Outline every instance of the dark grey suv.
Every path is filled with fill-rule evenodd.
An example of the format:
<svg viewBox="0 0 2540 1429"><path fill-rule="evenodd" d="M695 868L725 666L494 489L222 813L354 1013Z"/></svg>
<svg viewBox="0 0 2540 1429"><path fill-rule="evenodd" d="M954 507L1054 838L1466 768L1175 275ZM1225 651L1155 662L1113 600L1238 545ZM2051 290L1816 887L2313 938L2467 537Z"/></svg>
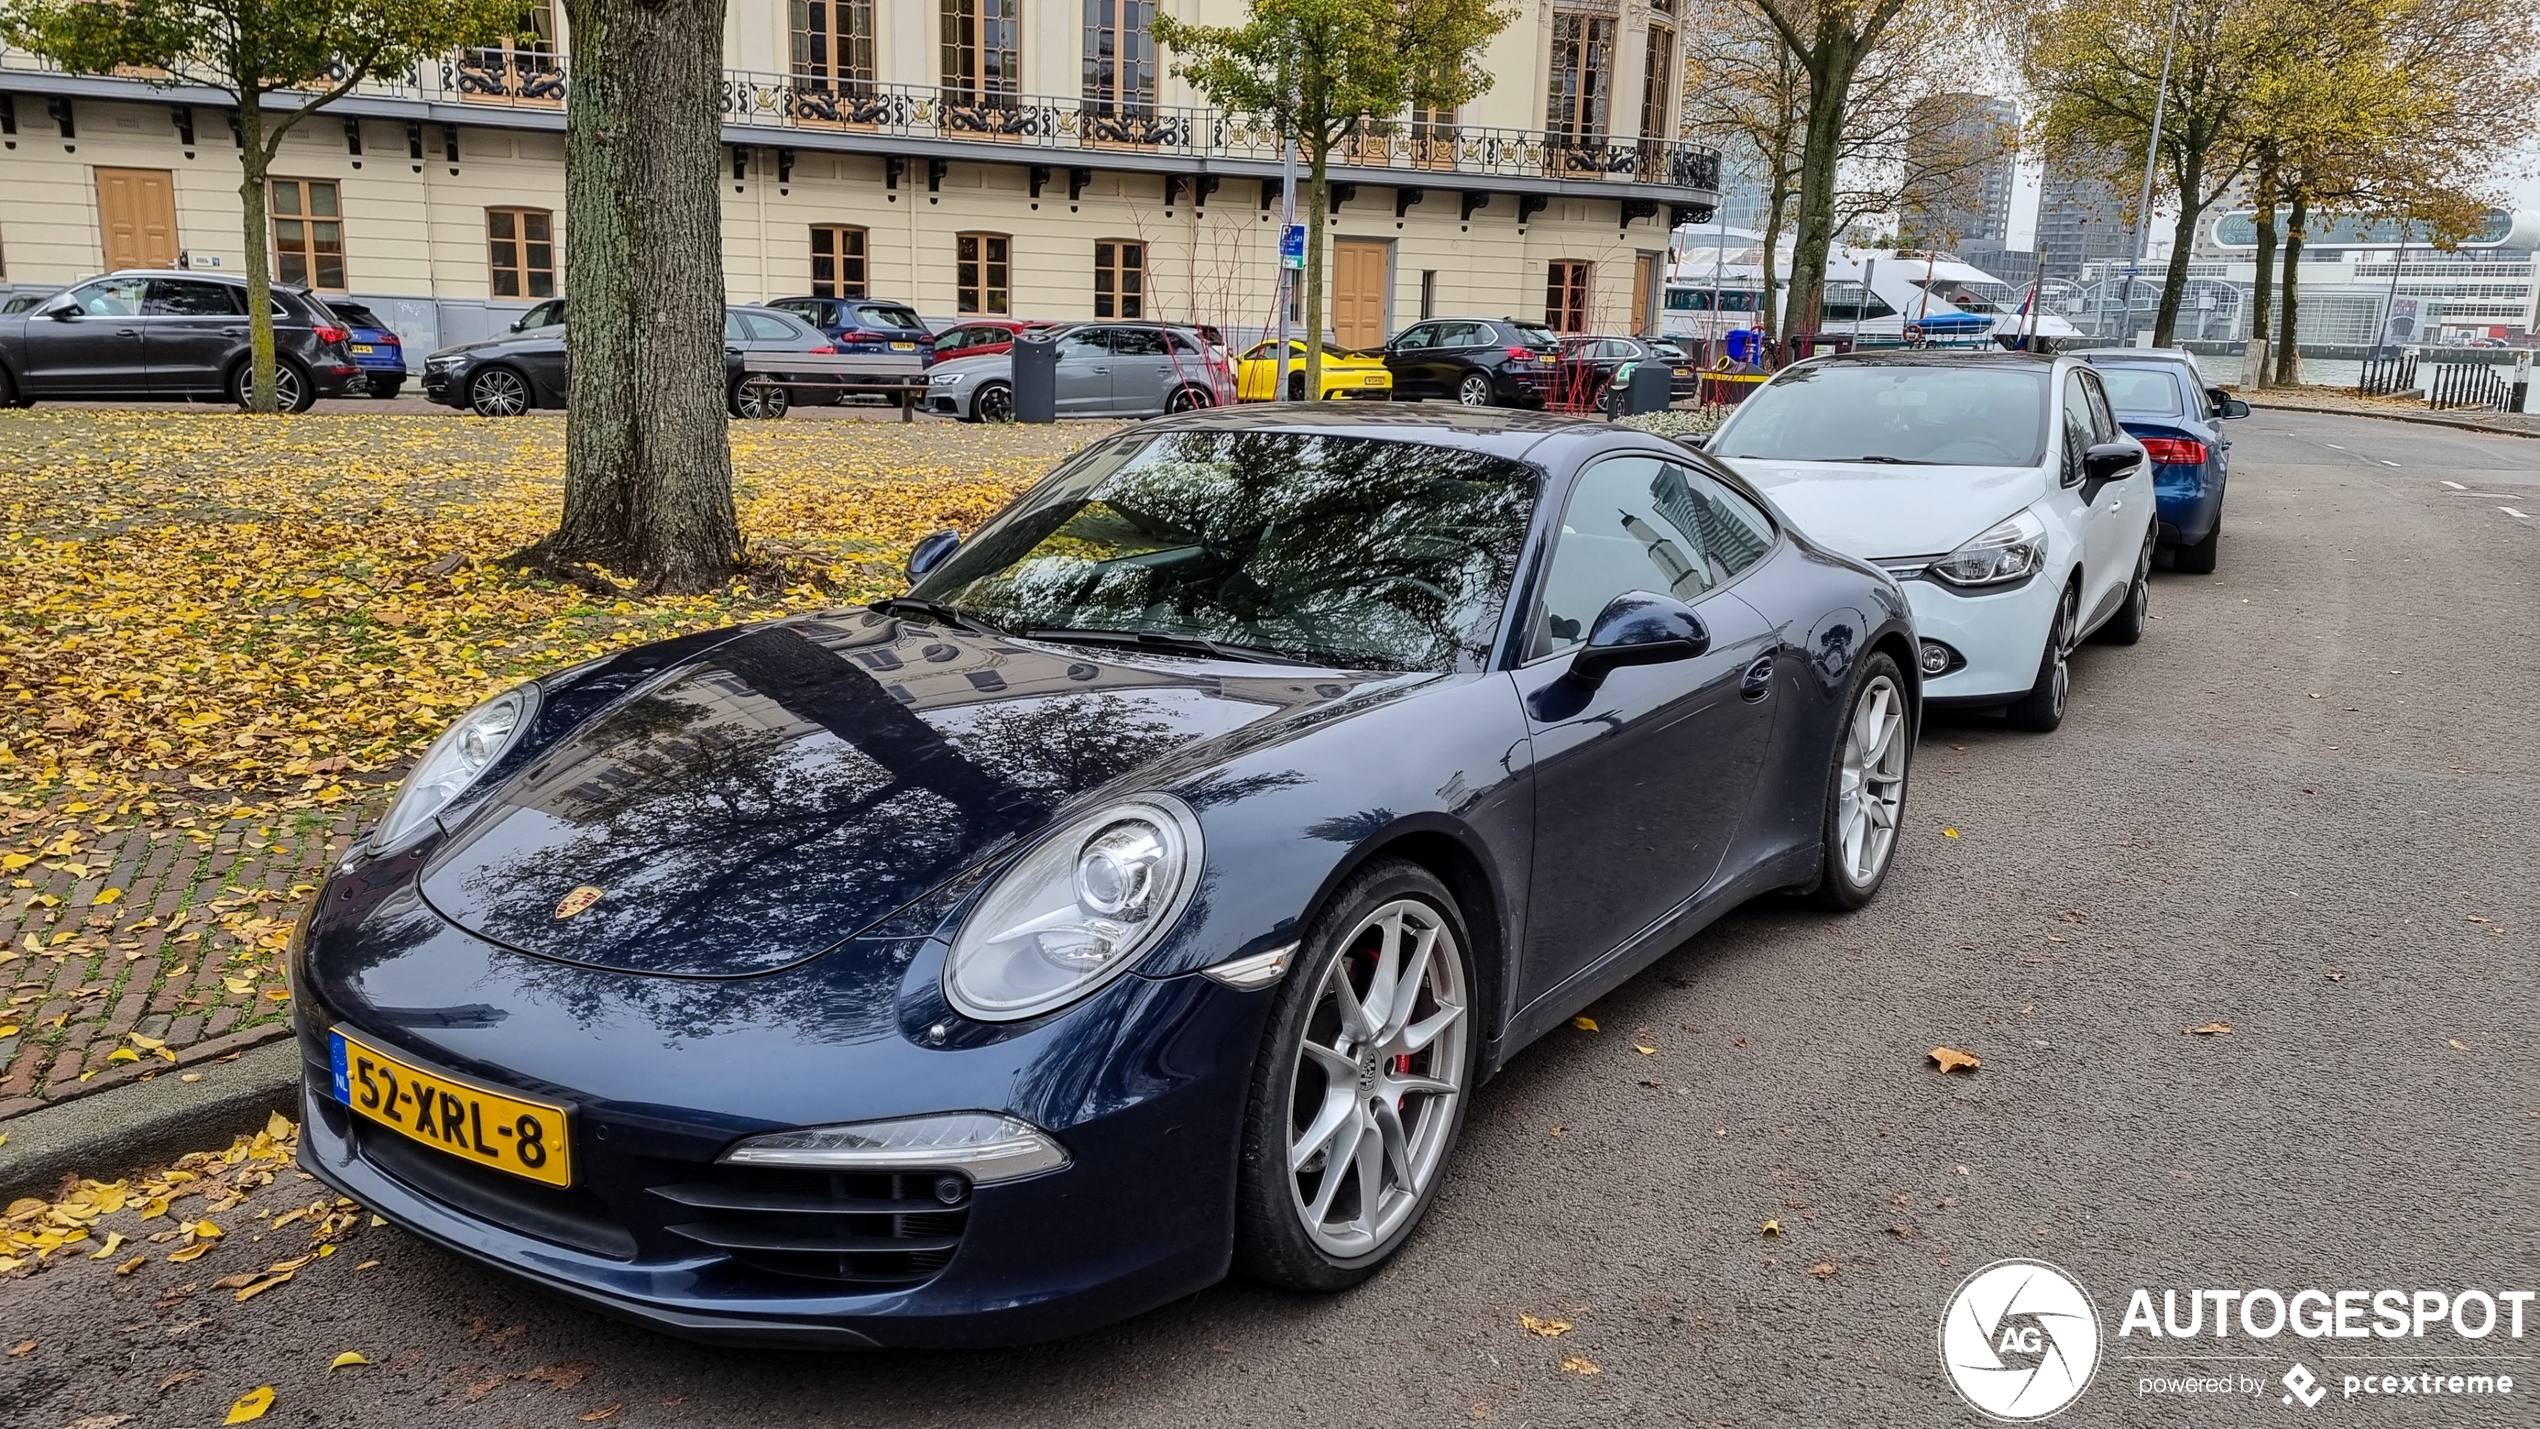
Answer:
<svg viewBox="0 0 2540 1429"><path fill-rule="evenodd" d="M225 400L245 405L249 346L247 286L243 278L197 272L128 270L77 284L23 312L0 316L0 402L23 407L39 400ZM318 397L339 395L360 373L348 348L350 330L305 289L274 285L271 289L276 348L278 405L285 411L305 411Z"/></svg>

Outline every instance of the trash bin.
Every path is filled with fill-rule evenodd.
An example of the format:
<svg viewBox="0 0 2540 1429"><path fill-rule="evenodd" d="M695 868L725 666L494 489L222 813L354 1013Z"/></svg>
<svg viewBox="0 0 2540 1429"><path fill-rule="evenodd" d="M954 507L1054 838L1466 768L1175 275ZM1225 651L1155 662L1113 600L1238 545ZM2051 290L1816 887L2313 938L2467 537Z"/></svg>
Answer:
<svg viewBox="0 0 2540 1429"><path fill-rule="evenodd" d="M1046 335L1019 334L1012 346L1013 398L1013 415L1016 422L1051 423L1055 421L1055 384L1058 344Z"/></svg>
<svg viewBox="0 0 2540 1429"><path fill-rule="evenodd" d="M1673 372L1670 363L1659 360L1646 360L1633 366L1625 402L1625 413L1633 415L1667 411L1670 405Z"/></svg>

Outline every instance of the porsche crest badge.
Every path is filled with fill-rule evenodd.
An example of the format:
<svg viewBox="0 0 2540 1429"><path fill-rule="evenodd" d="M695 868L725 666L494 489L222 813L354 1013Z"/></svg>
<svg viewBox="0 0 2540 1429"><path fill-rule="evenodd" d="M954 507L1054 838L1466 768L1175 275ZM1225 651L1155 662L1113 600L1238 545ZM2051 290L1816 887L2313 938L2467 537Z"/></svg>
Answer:
<svg viewBox="0 0 2540 1429"><path fill-rule="evenodd" d="M554 917L559 920L571 918L595 905L604 895L604 890L596 886L582 885L573 889L560 900L554 911Z"/></svg>

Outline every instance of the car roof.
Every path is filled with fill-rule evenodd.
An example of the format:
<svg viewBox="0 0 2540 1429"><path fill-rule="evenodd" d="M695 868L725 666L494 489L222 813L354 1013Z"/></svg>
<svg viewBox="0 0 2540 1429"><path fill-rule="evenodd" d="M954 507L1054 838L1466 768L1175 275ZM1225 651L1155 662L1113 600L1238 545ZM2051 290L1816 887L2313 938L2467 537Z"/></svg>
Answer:
<svg viewBox="0 0 2540 1429"><path fill-rule="evenodd" d="M2118 362L2148 362L2197 366L2196 354L2182 349L2117 347L2119 348L2088 349L2070 354L2085 361L2095 363L2103 360Z"/></svg>
<svg viewBox="0 0 2540 1429"><path fill-rule="evenodd" d="M1270 431L1363 436L1373 439L1426 441L1516 460L1548 438L1566 435L1646 436L1608 422L1521 409L1464 407L1451 401L1379 404L1264 403L1210 408L1141 424L1141 430Z"/></svg>
<svg viewBox="0 0 2540 1429"><path fill-rule="evenodd" d="M1809 360L1831 364L1953 366L1977 364L1991 366L2053 366L2064 355L2003 350L1949 349L1904 349L1824 354Z"/></svg>

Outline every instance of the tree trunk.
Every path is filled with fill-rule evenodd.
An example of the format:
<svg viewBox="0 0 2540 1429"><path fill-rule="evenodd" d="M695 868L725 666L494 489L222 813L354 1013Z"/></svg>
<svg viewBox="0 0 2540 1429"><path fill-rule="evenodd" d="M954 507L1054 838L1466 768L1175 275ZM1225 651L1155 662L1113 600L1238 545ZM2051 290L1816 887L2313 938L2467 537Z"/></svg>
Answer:
<svg viewBox="0 0 2540 1429"><path fill-rule="evenodd" d="M646 593L693 593L719 589L737 572L744 557L733 497L728 437L719 169L723 0L567 0L576 58L567 107L566 277L570 290L566 488L559 529L525 555L550 566L594 565L635 576Z"/></svg>
<svg viewBox="0 0 2540 1429"><path fill-rule="evenodd" d="M2168 262L2156 308L2153 345L2165 349L2173 344L2186 283L2196 224L2202 213L2202 151L2187 151L2176 177L2182 203L2174 231L2173 251Z"/></svg>
<svg viewBox="0 0 2540 1429"><path fill-rule="evenodd" d="M1830 41L1819 49L1826 62L1811 67L1809 105L1802 162L1797 235L1793 252L1793 272L1786 299L1783 337L1786 343L1813 337L1820 327L1829 251L1834 237L1835 186L1850 74L1849 62L1838 65L1831 57L1836 48Z"/></svg>
<svg viewBox="0 0 2540 1429"><path fill-rule="evenodd" d="M2270 333L2274 306L2273 290L2277 240L2275 219L2276 179L2272 160L2262 161L2254 189L2255 263L2248 334L2252 340L2265 341ZM2269 374L2261 370L2256 385L2265 387Z"/></svg>
<svg viewBox="0 0 2540 1429"><path fill-rule="evenodd" d="M2309 195L2298 187L2292 191L2285 237L2279 334L2276 352L2274 381L2278 385L2296 385L2300 380L2297 334L2298 326L2298 264L2305 241Z"/></svg>
<svg viewBox="0 0 2540 1429"><path fill-rule="evenodd" d="M1328 199L1327 163L1329 147L1318 134L1309 154L1307 193L1307 235L1305 249L1304 339L1306 344L1304 391L1307 402L1320 401L1324 326L1325 243Z"/></svg>
<svg viewBox="0 0 2540 1429"><path fill-rule="evenodd" d="M1759 252L1759 320L1768 340L1778 344L1786 330L1776 309L1775 297L1779 287L1774 260L1779 247L1789 199L1787 191L1777 180L1770 192L1766 227ZM1725 214L1720 214L1717 219L1725 227ZM1721 320L1715 313L1715 325Z"/></svg>
<svg viewBox="0 0 2540 1429"><path fill-rule="evenodd" d="M248 411L272 414L277 408L275 339L272 315L270 249L268 235L268 154L259 95L250 87L240 96L239 112L242 215L242 233L245 251L251 372Z"/></svg>

